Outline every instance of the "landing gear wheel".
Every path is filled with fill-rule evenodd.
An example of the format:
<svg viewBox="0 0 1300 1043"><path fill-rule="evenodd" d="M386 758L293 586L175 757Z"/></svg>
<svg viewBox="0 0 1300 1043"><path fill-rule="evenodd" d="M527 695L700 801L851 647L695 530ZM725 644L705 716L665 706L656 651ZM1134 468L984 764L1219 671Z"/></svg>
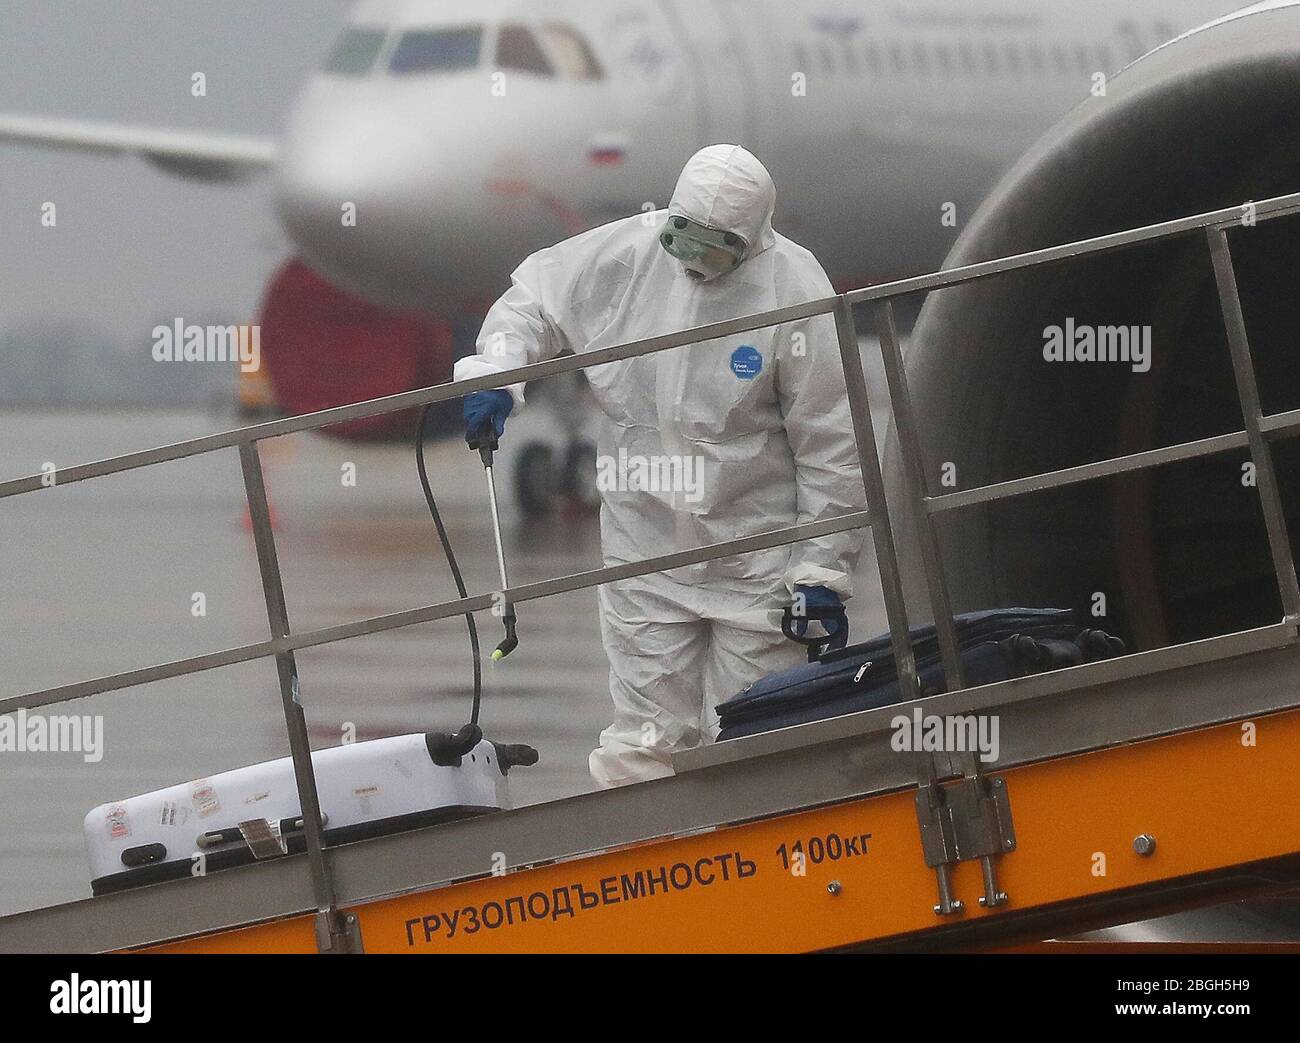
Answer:
<svg viewBox="0 0 1300 1043"><path fill-rule="evenodd" d="M516 464L513 477L516 500L524 512L529 515L544 515L553 509L557 483L556 465L553 452L547 445L540 443L531 443L522 450Z"/></svg>
<svg viewBox="0 0 1300 1043"><path fill-rule="evenodd" d="M600 504L600 493L597 483L597 448L589 442L577 441L569 445L565 458L562 479L562 488L577 508L587 511L595 510Z"/></svg>

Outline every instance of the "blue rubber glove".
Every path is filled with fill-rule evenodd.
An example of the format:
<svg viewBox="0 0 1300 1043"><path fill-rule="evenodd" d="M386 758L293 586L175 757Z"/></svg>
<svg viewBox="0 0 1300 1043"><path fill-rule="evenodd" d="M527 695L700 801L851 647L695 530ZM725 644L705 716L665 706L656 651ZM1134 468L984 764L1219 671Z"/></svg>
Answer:
<svg viewBox="0 0 1300 1043"><path fill-rule="evenodd" d="M463 411L466 427L466 440L474 448L480 434L490 423L498 438L503 434L506 419L510 414L514 405L514 399L508 391L502 390L478 391L465 397Z"/></svg>
<svg viewBox="0 0 1300 1043"><path fill-rule="evenodd" d="M826 629L829 640L827 651L832 651L843 648L847 645L848 635L846 618L843 614L843 601L835 591L823 586L812 586L796 585L795 590L796 599L792 608L794 633L803 638L806 634L812 609L835 609L841 612L839 616L816 620ZM804 608L809 611L803 615L798 611L800 594L802 595Z"/></svg>

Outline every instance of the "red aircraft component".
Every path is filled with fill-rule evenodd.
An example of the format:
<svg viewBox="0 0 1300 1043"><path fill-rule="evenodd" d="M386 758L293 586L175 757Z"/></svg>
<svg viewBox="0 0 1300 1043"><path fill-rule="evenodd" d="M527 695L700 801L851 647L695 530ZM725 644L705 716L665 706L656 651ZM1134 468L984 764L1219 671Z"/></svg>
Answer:
<svg viewBox="0 0 1300 1043"><path fill-rule="evenodd" d="M272 278L261 307L261 351L279 405L290 416L394 394L447 381L452 377L453 341L450 323L435 322L418 315L391 312L337 289L298 259L291 259ZM404 440L413 434L417 417L416 410L355 420L323 430L340 438L360 440ZM458 409L459 403L447 403L442 409Z"/></svg>

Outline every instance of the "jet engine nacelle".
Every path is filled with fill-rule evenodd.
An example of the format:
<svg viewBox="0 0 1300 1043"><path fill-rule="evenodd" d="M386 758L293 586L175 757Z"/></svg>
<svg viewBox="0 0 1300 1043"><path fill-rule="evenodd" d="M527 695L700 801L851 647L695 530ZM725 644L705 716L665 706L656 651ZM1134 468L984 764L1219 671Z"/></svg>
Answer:
<svg viewBox="0 0 1300 1043"><path fill-rule="evenodd" d="M954 465L957 488L967 488L1241 429L1243 425L1205 235L1194 235L990 279L931 293L913 331L906 361L934 493L945 464ZM1300 4L1274 2L1245 9L1166 44L1131 65L1051 129L1009 172L973 217L944 265L954 267L1300 190ZM1282 617L1258 498L1245 450L942 514L937 521L956 611L1004 605L1071 605L1086 613L1101 604L1107 629L1123 634L1136 650L1274 622ZM1233 228L1229 239L1265 413L1300 408L1300 219L1299 215ZM1146 369L1139 362L1049 361L1044 349L1065 333L1105 327L1134 329L1151 339ZM1293 547L1300 536L1300 438L1273 443ZM923 591L899 482L899 456L892 444L886 458L887 482L911 593Z"/></svg>

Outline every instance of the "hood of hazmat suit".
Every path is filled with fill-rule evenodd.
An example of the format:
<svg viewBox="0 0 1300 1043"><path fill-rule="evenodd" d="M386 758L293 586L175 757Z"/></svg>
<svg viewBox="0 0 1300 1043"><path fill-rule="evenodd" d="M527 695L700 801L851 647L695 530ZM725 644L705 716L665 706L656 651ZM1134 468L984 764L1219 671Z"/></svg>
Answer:
<svg viewBox="0 0 1300 1043"><path fill-rule="evenodd" d="M775 203L775 187L765 167L748 151L737 146L715 145L701 150L688 161L678 181L668 208L669 215L678 215L715 230L738 234L748 245L747 259L776 246L777 238L772 226Z"/></svg>
<svg viewBox="0 0 1300 1043"><path fill-rule="evenodd" d="M822 316L592 367L585 371L606 422L599 446L597 480L602 495L601 532L605 563L614 565L862 510L864 497L833 317ZM772 229L776 192L768 172L754 155L735 145L713 145L688 161L667 209L633 216L601 226L531 255L513 273L511 287L489 311L477 342L477 355L456 362L455 379L468 379L556 357L566 350L576 354L830 296L834 291L814 255ZM643 580L678 585L671 595L685 611L716 618L732 611L731 624L753 633L779 632L779 607L798 584L827 586L847 598L863 532L856 531L681 568ZM743 238L748 246L739 268L707 281L692 279L659 240L665 224L673 214ZM616 614L636 616L625 642L646 645L646 628L668 609L639 611L634 599ZM718 682L724 700L757 676L732 675ZM779 666L800 660L798 648L785 641L791 655ZM513 386L517 409L523 405L523 386ZM620 670L607 632L613 674Z"/></svg>
<svg viewBox="0 0 1300 1043"><path fill-rule="evenodd" d="M771 223L775 202L775 189L765 168L748 152L733 146L712 146L697 153L686 165L675 189L669 208L670 219L680 217L718 232L727 232L739 236L747 245L746 257L757 254L775 246L775 235ZM703 281L719 278L720 274L696 268L694 273Z"/></svg>

